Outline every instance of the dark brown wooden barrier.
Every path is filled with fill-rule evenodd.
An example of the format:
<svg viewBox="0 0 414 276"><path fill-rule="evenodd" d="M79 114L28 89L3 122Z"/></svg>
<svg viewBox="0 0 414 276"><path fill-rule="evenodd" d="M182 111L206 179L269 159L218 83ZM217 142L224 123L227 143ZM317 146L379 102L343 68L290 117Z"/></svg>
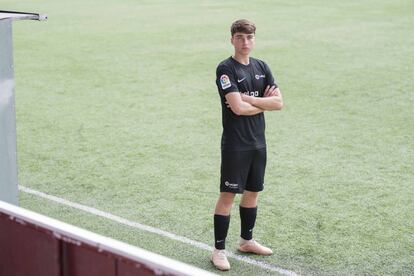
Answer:
<svg viewBox="0 0 414 276"><path fill-rule="evenodd" d="M114 240L44 216L4 202L0 201L0 276L97 276L168 275L196 275L205 276L213 274L203 270L130 245Z"/></svg>

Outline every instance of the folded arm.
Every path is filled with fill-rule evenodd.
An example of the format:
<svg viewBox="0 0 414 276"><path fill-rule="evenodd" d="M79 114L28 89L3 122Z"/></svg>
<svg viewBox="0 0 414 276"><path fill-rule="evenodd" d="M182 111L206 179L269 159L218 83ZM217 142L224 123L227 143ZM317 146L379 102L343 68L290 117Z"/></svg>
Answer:
<svg viewBox="0 0 414 276"><path fill-rule="evenodd" d="M225 97L229 108L237 115L242 116L240 115L248 116L255 115L264 111L260 108L251 104L246 101L242 100L242 96L243 95L238 92L231 92L225 95Z"/></svg>
<svg viewBox="0 0 414 276"><path fill-rule="evenodd" d="M281 110L283 107L283 98L279 88L273 87L275 86L270 87L268 86L265 91L264 96L265 97L256 97L250 96L243 94L241 94L242 101L251 104L251 105L263 110Z"/></svg>

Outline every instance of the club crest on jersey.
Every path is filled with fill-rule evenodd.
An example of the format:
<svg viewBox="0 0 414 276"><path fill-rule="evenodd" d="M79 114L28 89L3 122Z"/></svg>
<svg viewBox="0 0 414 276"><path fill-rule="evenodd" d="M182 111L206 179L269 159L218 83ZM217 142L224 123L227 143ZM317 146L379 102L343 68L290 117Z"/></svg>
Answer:
<svg viewBox="0 0 414 276"><path fill-rule="evenodd" d="M231 87L231 85L230 80L228 76L224 74L224 76L223 74L220 78L220 83L222 87L222 89L225 89Z"/></svg>

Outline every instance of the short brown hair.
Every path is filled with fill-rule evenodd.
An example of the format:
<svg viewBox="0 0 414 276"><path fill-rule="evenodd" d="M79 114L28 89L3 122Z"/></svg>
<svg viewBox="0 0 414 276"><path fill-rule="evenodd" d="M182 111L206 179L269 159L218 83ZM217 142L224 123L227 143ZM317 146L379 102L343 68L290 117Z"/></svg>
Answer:
<svg viewBox="0 0 414 276"><path fill-rule="evenodd" d="M255 24L252 22L248 20L244 19L242 19L235 21L231 26L231 34L232 36L236 33L238 32L248 34L255 34L256 28Z"/></svg>

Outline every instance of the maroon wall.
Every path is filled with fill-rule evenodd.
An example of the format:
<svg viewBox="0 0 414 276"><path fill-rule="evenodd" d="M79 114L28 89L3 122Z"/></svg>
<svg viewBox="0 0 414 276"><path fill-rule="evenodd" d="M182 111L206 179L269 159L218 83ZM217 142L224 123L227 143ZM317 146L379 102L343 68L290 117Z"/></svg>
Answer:
<svg viewBox="0 0 414 276"><path fill-rule="evenodd" d="M60 276L60 248L61 242L45 231L40 231L34 227L17 222L5 215L0 213L0 276L32 276L41 275Z"/></svg>
<svg viewBox="0 0 414 276"><path fill-rule="evenodd" d="M160 275L160 270L155 271L145 265L110 252L98 250L98 248L70 239L63 238L59 235L54 235L52 231L30 223L25 222L0 212L0 276L36 276L40 275L57 276L105 276Z"/></svg>

